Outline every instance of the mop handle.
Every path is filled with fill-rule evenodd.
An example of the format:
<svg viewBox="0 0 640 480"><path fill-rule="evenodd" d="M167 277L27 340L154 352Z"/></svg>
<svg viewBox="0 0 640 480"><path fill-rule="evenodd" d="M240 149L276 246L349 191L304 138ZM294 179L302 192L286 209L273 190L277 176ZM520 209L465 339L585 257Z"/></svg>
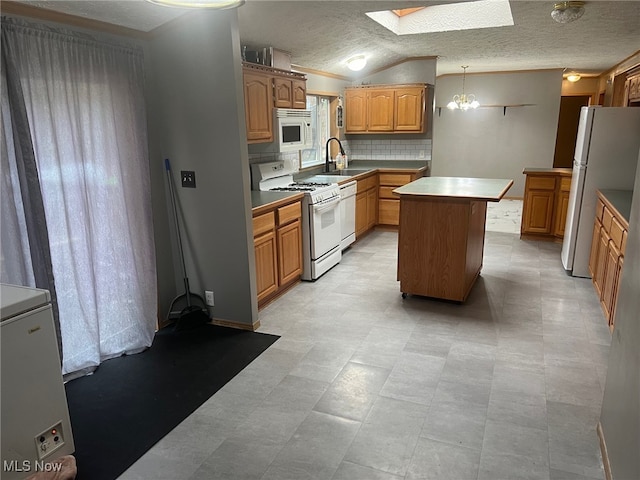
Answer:
<svg viewBox="0 0 640 480"><path fill-rule="evenodd" d="M168 157L165 161L165 167L167 174L171 202L176 229L182 269L184 286L186 291L185 292L188 306L190 306L190 296L189 285L187 275L180 230L179 221L177 213L177 209L171 174L171 169Z"/></svg>

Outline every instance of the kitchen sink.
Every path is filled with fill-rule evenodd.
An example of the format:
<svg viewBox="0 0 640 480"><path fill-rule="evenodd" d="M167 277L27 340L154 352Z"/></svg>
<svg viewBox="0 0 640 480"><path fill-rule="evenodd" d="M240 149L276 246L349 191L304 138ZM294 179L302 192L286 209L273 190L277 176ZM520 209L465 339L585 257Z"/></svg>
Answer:
<svg viewBox="0 0 640 480"><path fill-rule="evenodd" d="M354 169L346 168L348 169L337 170L323 173L322 175L330 175L349 176L353 176L361 174L366 172L370 170L371 169Z"/></svg>

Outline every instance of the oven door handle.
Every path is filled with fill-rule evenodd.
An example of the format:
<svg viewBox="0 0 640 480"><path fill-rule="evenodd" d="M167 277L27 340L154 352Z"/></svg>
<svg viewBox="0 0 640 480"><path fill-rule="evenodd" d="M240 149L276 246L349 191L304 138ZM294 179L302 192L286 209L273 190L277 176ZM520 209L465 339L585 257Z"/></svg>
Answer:
<svg viewBox="0 0 640 480"><path fill-rule="evenodd" d="M314 212L318 212L318 213L335 207L340 202L340 198L341 197L337 196L327 200L326 200L320 203L312 205L313 207Z"/></svg>

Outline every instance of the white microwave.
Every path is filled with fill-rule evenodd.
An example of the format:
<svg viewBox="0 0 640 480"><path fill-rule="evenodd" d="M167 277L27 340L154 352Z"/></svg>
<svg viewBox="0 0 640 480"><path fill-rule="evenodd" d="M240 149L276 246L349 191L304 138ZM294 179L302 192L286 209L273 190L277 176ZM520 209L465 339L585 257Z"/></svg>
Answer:
<svg viewBox="0 0 640 480"><path fill-rule="evenodd" d="M312 137L311 114L311 110L294 109L274 108L274 142L279 152L289 152L312 148Z"/></svg>

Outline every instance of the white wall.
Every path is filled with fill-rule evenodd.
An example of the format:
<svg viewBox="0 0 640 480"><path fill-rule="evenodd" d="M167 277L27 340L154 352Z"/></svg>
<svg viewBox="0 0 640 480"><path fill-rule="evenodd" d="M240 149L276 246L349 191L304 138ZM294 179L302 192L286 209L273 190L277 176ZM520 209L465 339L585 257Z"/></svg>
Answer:
<svg viewBox="0 0 640 480"><path fill-rule="evenodd" d="M188 272L193 292L202 294L205 289L214 291L216 300L211 315L217 319L249 327L257 320L257 309L248 158L246 139L242 74L236 10L210 12L199 11L162 30L150 41L147 77L149 81L149 132L151 169L163 169L163 159L169 157L175 180L179 183L179 170L193 170L196 174L196 189L176 187L184 223L182 233ZM174 242L172 255L158 253L159 261L173 263L175 267L175 283L178 293L182 293L182 275ZM167 238L156 238L157 242L166 250ZM167 209L166 199L162 204L154 203L154 209ZM160 181L160 175L155 175L156 182Z"/></svg>
<svg viewBox="0 0 640 480"><path fill-rule="evenodd" d="M523 72L466 75L466 94L473 93L482 106L528 104L533 106L507 108L505 115L502 107L480 108L464 112L459 110L449 111L446 106L453 96L460 93L462 86L462 75L442 76L436 80L436 111L434 117L433 146L431 171L433 176L476 177L485 178L509 178L514 180L514 185L507 194L508 197L522 197L524 193L524 180L523 169L529 167L552 168L561 95L562 77L562 70ZM437 107L442 107L440 114Z"/></svg>

